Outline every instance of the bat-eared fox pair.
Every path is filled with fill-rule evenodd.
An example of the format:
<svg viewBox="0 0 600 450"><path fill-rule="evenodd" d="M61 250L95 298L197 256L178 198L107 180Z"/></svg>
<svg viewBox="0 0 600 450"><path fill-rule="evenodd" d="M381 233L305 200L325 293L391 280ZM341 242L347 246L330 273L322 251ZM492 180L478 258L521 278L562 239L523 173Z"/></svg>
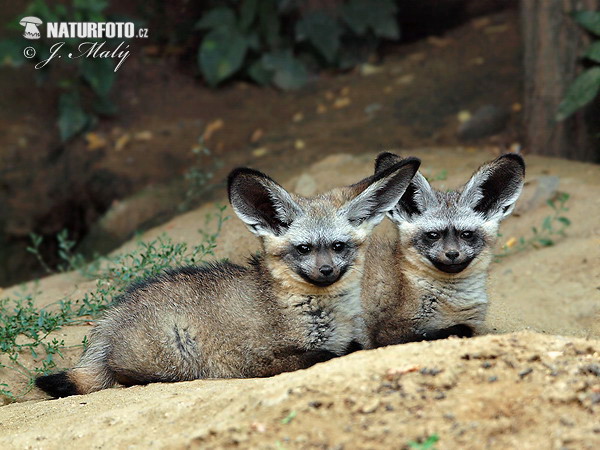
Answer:
<svg viewBox="0 0 600 450"><path fill-rule="evenodd" d="M304 368L356 350L454 335L470 336L481 328L487 309L486 280L500 221L510 214L522 189L525 165L520 155L506 154L481 167L460 191L437 192L418 171L421 161L411 157L403 159L389 152L378 156L374 175L352 185L309 198L291 194L265 174L248 168L236 169L228 176L228 194L234 212L262 242L262 252L252 258L245 267L226 262L175 269L133 286L112 305L92 331L88 347L74 369L37 378L35 385L55 397L89 393L114 386L213 378L263 377ZM389 242L369 237L373 229L386 215L398 226L397 240Z"/></svg>

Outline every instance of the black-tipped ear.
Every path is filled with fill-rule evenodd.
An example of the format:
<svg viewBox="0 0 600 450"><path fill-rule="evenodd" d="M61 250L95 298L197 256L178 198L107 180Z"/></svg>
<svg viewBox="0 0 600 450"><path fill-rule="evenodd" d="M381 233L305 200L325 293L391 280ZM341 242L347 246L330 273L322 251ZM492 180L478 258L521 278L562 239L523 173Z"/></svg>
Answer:
<svg viewBox="0 0 600 450"><path fill-rule="evenodd" d="M424 210L436 203L435 193L425 178L418 172L412 180L395 208L388 213L391 220L397 222L409 220L411 216L422 214ZM391 167L403 159L400 156L390 152L385 152L378 155L375 162L375 173L378 173Z"/></svg>
<svg viewBox="0 0 600 450"><path fill-rule="evenodd" d="M386 213L395 207L420 166L420 159L410 157L403 160L351 186L358 195L344 207L344 212L352 224L359 225L367 221L370 226L374 226L382 220Z"/></svg>
<svg viewBox="0 0 600 450"><path fill-rule="evenodd" d="M375 162L375 173L378 173L391 167L401 161L402 159L401 157L393 153L389 152L383 152L378 155Z"/></svg>
<svg viewBox="0 0 600 450"><path fill-rule="evenodd" d="M461 194L460 202L485 216L489 220L501 220L510 215L523 188L525 172L525 162L519 154L510 153L501 156L493 161L483 166L476 172L465 186Z"/></svg>
<svg viewBox="0 0 600 450"><path fill-rule="evenodd" d="M238 217L247 225L251 232L259 236L270 234L281 235L298 215L302 214L302 210L287 191L268 176L258 171L247 168L239 168L232 171L228 178L228 193L230 202Z"/></svg>
<svg viewBox="0 0 600 450"><path fill-rule="evenodd" d="M425 177L421 173L417 173L408 187L405 193L400 200L397 206L389 215L392 220L397 222L410 220L411 217L422 214L429 208L433 207L437 204L437 200L435 192Z"/></svg>

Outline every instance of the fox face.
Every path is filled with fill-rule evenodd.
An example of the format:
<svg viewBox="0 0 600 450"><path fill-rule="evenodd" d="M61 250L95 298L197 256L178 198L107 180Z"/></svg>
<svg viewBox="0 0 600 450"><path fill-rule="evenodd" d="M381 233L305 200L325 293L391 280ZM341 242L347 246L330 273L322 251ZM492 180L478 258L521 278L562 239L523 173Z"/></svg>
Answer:
<svg viewBox="0 0 600 450"><path fill-rule="evenodd" d="M358 249L364 240L341 216L334 214L328 214L317 220L309 220L314 223L307 228L306 220L300 219L289 231L286 235L288 243L281 246L275 244L274 249L280 248L276 256L280 258L290 271L312 285L320 287L327 287L338 281L348 270L353 264L357 257ZM305 233L306 229L320 230L313 233Z"/></svg>
<svg viewBox="0 0 600 450"><path fill-rule="evenodd" d="M369 248L362 291L368 334L373 347L427 339L437 339L455 335L468 337L482 330L487 309L487 269L492 259L499 223L512 212L523 186L525 165L522 158L515 154L506 154L481 167L459 191L442 192L434 190L423 176L417 172L399 203L387 214L400 230L397 240L389 245L374 239ZM401 158L391 153L383 153L376 160L376 172L397 163Z"/></svg>
<svg viewBox="0 0 600 450"><path fill-rule="evenodd" d="M499 223L511 213L523 187L524 173L524 163L522 158L515 154L506 154L480 168L471 178L460 191L441 192L434 190L421 174L417 173L399 203L388 215L399 228L402 246L409 258L434 272L460 277L469 275L479 268L484 269L492 258L491 251L496 242ZM376 170L381 170L400 158L390 153L384 153L377 159Z"/></svg>
<svg viewBox="0 0 600 450"><path fill-rule="evenodd" d="M413 244L419 253L423 255L434 267L443 272L450 273L459 273L465 269L481 252L490 243L487 243L484 234L479 231L479 227L472 222L462 230L453 224L450 227L446 226L439 226L431 227L433 231L423 231L413 240Z"/></svg>
<svg viewBox="0 0 600 450"><path fill-rule="evenodd" d="M364 256L361 247L372 230L385 216L386 212L393 208L418 169L419 161L413 157L396 164L392 164L373 176L351 186L337 189L310 199L291 194L267 176L250 169L240 169L230 175L230 200L234 210L251 231L261 239L265 253L265 259L274 277L288 286L304 290L329 288L326 292L333 293L335 285L344 290L345 283L339 283L353 277L348 276Z"/></svg>

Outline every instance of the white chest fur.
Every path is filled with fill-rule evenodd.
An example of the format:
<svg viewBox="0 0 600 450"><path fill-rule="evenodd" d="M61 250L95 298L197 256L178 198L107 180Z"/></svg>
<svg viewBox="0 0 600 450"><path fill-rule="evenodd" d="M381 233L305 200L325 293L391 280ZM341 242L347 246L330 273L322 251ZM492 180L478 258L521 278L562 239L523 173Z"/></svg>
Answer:
<svg viewBox="0 0 600 450"><path fill-rule="evenodd" d="M482 273L463 278L438 279L417 275L413 275L408 277L414 289L415 299L418 303L418 307L414 314L416 332L423 333L432 330L447 328L460 324L468 325L476 329L485 319L487 307L486 274Z"/></svg>
<svg viewBox="0 0 600 450"><path fill-rule="evenodd" d="M483 273L477 273L465 278L456 278L438 279L416 275L409 275L408 278L416 288L424 294L426 293L436 298L438 301L459 307L464 307L473 306L483 303L487 303L486 282L487 278L487 274Z"/></svg>
<svg viewBox="0 0 600 450"><path fill-rule="evenodd" d="M327 350L340 355L346 351L353 340L363 345L367 344L365 340L366 335L359 289L354 289L349 292L342 292L338 294L322 295L293 295L289 300L293 313L298 319L308 350Z"/></svg>

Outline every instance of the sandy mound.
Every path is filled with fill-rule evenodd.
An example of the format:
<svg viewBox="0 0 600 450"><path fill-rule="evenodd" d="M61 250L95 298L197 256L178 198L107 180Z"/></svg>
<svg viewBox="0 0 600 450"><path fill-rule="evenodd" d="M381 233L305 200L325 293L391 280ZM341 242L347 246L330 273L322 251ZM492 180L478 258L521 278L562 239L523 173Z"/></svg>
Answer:
<svg viewBox="0 0 600 450"><path fill-rule="evenodd" d="M402 447L409 441L437 434L441 438L437 448L509 448L600 448L600 428L593 416L600 409L600 342L575 338L600 339L600 166L536 157L528 157L527 187L515 214L501 226L502 242L530 234L551 212L544 201L557 190L570 193L568 217L572 220L566 237L558 237L554 246L518 252L493 265L490 286L491 306L487 324L491 333L508 333L527 329L538 332L488 336L469 340L451 340L406 345L353 354L304 371L261 380L218 380L117 389L61 400L13 404L0 408L0 448L116 447L130 445L142 447L177 446L215 447L230 446L279 448L341 445L349 448ZM360 156L332 155L282 184L304 195L354 181L370 173L374 154ZM494 157L490 152L459 149L429 149L409 152L422 158L425 172L440 189L461 185L480 164ZM79 299L96 285L76 274L61 274L41 280L35 302L41 307L66 296ZM259 246L238 219L228 220L218 241L217 256L241 262ZM175 240L196 243L206 214L214 211L214 205L206 205L146 233L142 238L151 239L165 232ZM68 345L80 343L89 326L66 327L54 334ZM26 382L12 371L0 370L0 380L19 390ZM64 367L71 366L79 357L80 349L65 350ZM377 232L393 233L393 228L386 222ZM44 398L33 390L24 400ZM23 357L22 364L33 365L32 358ZM135 247L132 241L119 251ZM545 336L537 333L571 336Z"/></svg>
<svg viewBox="0 0 600 450"><path fill-rule="evenodd" d="M219 448L226 447L259 448L401 448L411 441L423 440L435 433L439 438L438 448L581 448L598 448L600 444L600 424L597 419L600 409L600 341L540 335L528 332L498 336L488 336L465 340L453 339L431 343L418 343L360 352L303 370L266 379L201 381L107 390L88 395L34 403L13 404L3 407L0 416L3 431L0 443L1 448L152 448L165 447Z"/></svg>

